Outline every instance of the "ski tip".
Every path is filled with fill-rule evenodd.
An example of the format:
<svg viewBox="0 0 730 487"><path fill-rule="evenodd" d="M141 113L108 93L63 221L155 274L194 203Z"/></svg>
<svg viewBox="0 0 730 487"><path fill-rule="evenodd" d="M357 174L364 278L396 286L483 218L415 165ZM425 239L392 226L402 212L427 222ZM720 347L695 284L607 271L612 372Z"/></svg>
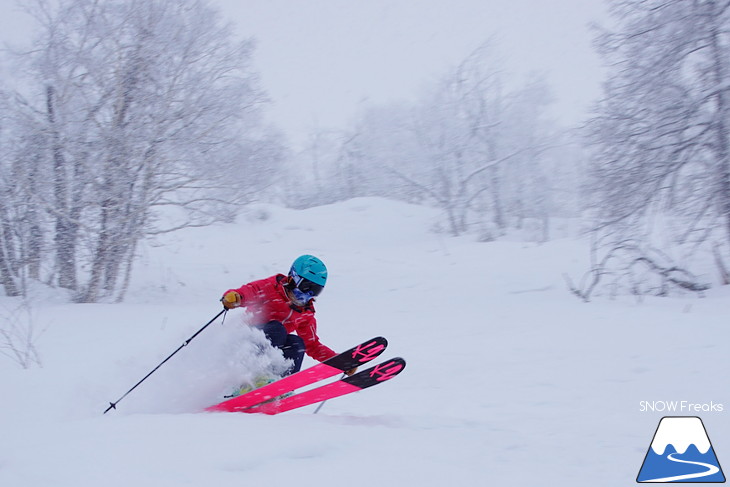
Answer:
<svg viewBox="0 0 730 487"><path fill-rule="evenodd" d="M404 370L406 363L405 359L400 357L396 357L365 370L357 373L350 377L341 380L362 389L384 382L393 378Z"/></svg>
<svg viewBox="0 0 730 487"><path fill-rule="evenodd" d="M388 343L384 337L378 336L366 341L327 360L324 363L339 370L346 371L359 366L376 358L385 351Z"/></svg>

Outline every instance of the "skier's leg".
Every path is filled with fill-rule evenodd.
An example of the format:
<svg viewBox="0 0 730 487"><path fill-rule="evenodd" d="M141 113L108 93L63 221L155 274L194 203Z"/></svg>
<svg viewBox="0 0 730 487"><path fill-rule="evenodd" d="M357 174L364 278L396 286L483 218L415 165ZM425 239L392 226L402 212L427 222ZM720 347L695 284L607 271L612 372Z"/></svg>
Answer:
<svg viewBox="0 0 730 487"><path fill-rule="evenodd" d="M301 368L305 352L305 345L303 340L297 335L289 334L286 338L285 345L281 347L284 357L292 361L293 363L290 369L286 372L285 376L299 371Z"/></svg>
<svg viewBox="0 0 730 487"><path fill-rule="evenodd" d="M265 324L256 327L262 330L269 341L275 348L283 348L286 342L288 334L283 324L278 321L271 321Z"/></svg>
<svg viewBox="0 0 730 487"><path fill-rule="evenodd" d="M305 351L305 346L303 340L295 334L288 334L283 324L278 321L271 321L263 325L257 327L262 330L269 341L275 348L281 349L285 358L293 361L291 368L284 374L287 375L297 372L301 369Z"/></svg>

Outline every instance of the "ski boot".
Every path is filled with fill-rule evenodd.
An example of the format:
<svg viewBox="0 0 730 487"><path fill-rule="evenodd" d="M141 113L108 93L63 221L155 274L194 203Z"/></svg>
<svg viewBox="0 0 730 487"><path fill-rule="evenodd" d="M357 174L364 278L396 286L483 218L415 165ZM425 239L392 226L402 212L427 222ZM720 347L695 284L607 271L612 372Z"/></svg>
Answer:
<svg viewBox="0 0 730 487"><path fill-rule="evenodd" d="M244 384L237 388L230 394L223 397L226 398L232 398L237 396L242 395L269 384L279 379L279 377L275 377L264 375L255 378L253 382Z"/></svg>

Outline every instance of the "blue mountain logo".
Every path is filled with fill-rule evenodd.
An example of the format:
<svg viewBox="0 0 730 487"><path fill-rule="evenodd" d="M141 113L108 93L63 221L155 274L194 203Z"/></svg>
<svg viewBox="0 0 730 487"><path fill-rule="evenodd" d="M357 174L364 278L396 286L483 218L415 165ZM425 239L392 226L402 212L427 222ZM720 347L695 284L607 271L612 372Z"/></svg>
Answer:
<svg viewBox="0 0 730 487"><path fill-rule="evenodd" d="M676 482L699 483L722 483L726 480L703 423L699 417L664 417L660 421L637 477L637 483L663 483Z"/></svg>

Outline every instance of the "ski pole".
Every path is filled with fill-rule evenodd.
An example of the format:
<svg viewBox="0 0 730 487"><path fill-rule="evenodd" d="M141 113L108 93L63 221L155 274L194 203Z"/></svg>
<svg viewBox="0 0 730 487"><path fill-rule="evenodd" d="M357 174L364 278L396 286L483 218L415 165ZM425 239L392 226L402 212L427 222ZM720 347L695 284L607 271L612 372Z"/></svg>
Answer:
<svg viewBox="0 0 730 487"><path fill-rule="evenodd" d="M327 401L328 400L325 400L321 402L320 403L317 407L313 413L313 414L317 414L323 406ZM343 374L340 380L344 378L348 374Z"/></svg>
<svg viewBox="0 0 730 487"><path fill-rule="evenodd" d="M171 354L138 382L115 402L110 402L110 406L104 411L105 415L110 409L116 409L116 405L150 376L173 356L186 346L199 334L219 317L228 311L227 309L223 309L215 316L187 340Z"/></svg>
<svg viewBox="0 0 730 487"><path fill-rule="evenodd" d="M321 402L320 403L313 413L313 414L317 414L319 411L327 401L327 400Z"/></svg>

